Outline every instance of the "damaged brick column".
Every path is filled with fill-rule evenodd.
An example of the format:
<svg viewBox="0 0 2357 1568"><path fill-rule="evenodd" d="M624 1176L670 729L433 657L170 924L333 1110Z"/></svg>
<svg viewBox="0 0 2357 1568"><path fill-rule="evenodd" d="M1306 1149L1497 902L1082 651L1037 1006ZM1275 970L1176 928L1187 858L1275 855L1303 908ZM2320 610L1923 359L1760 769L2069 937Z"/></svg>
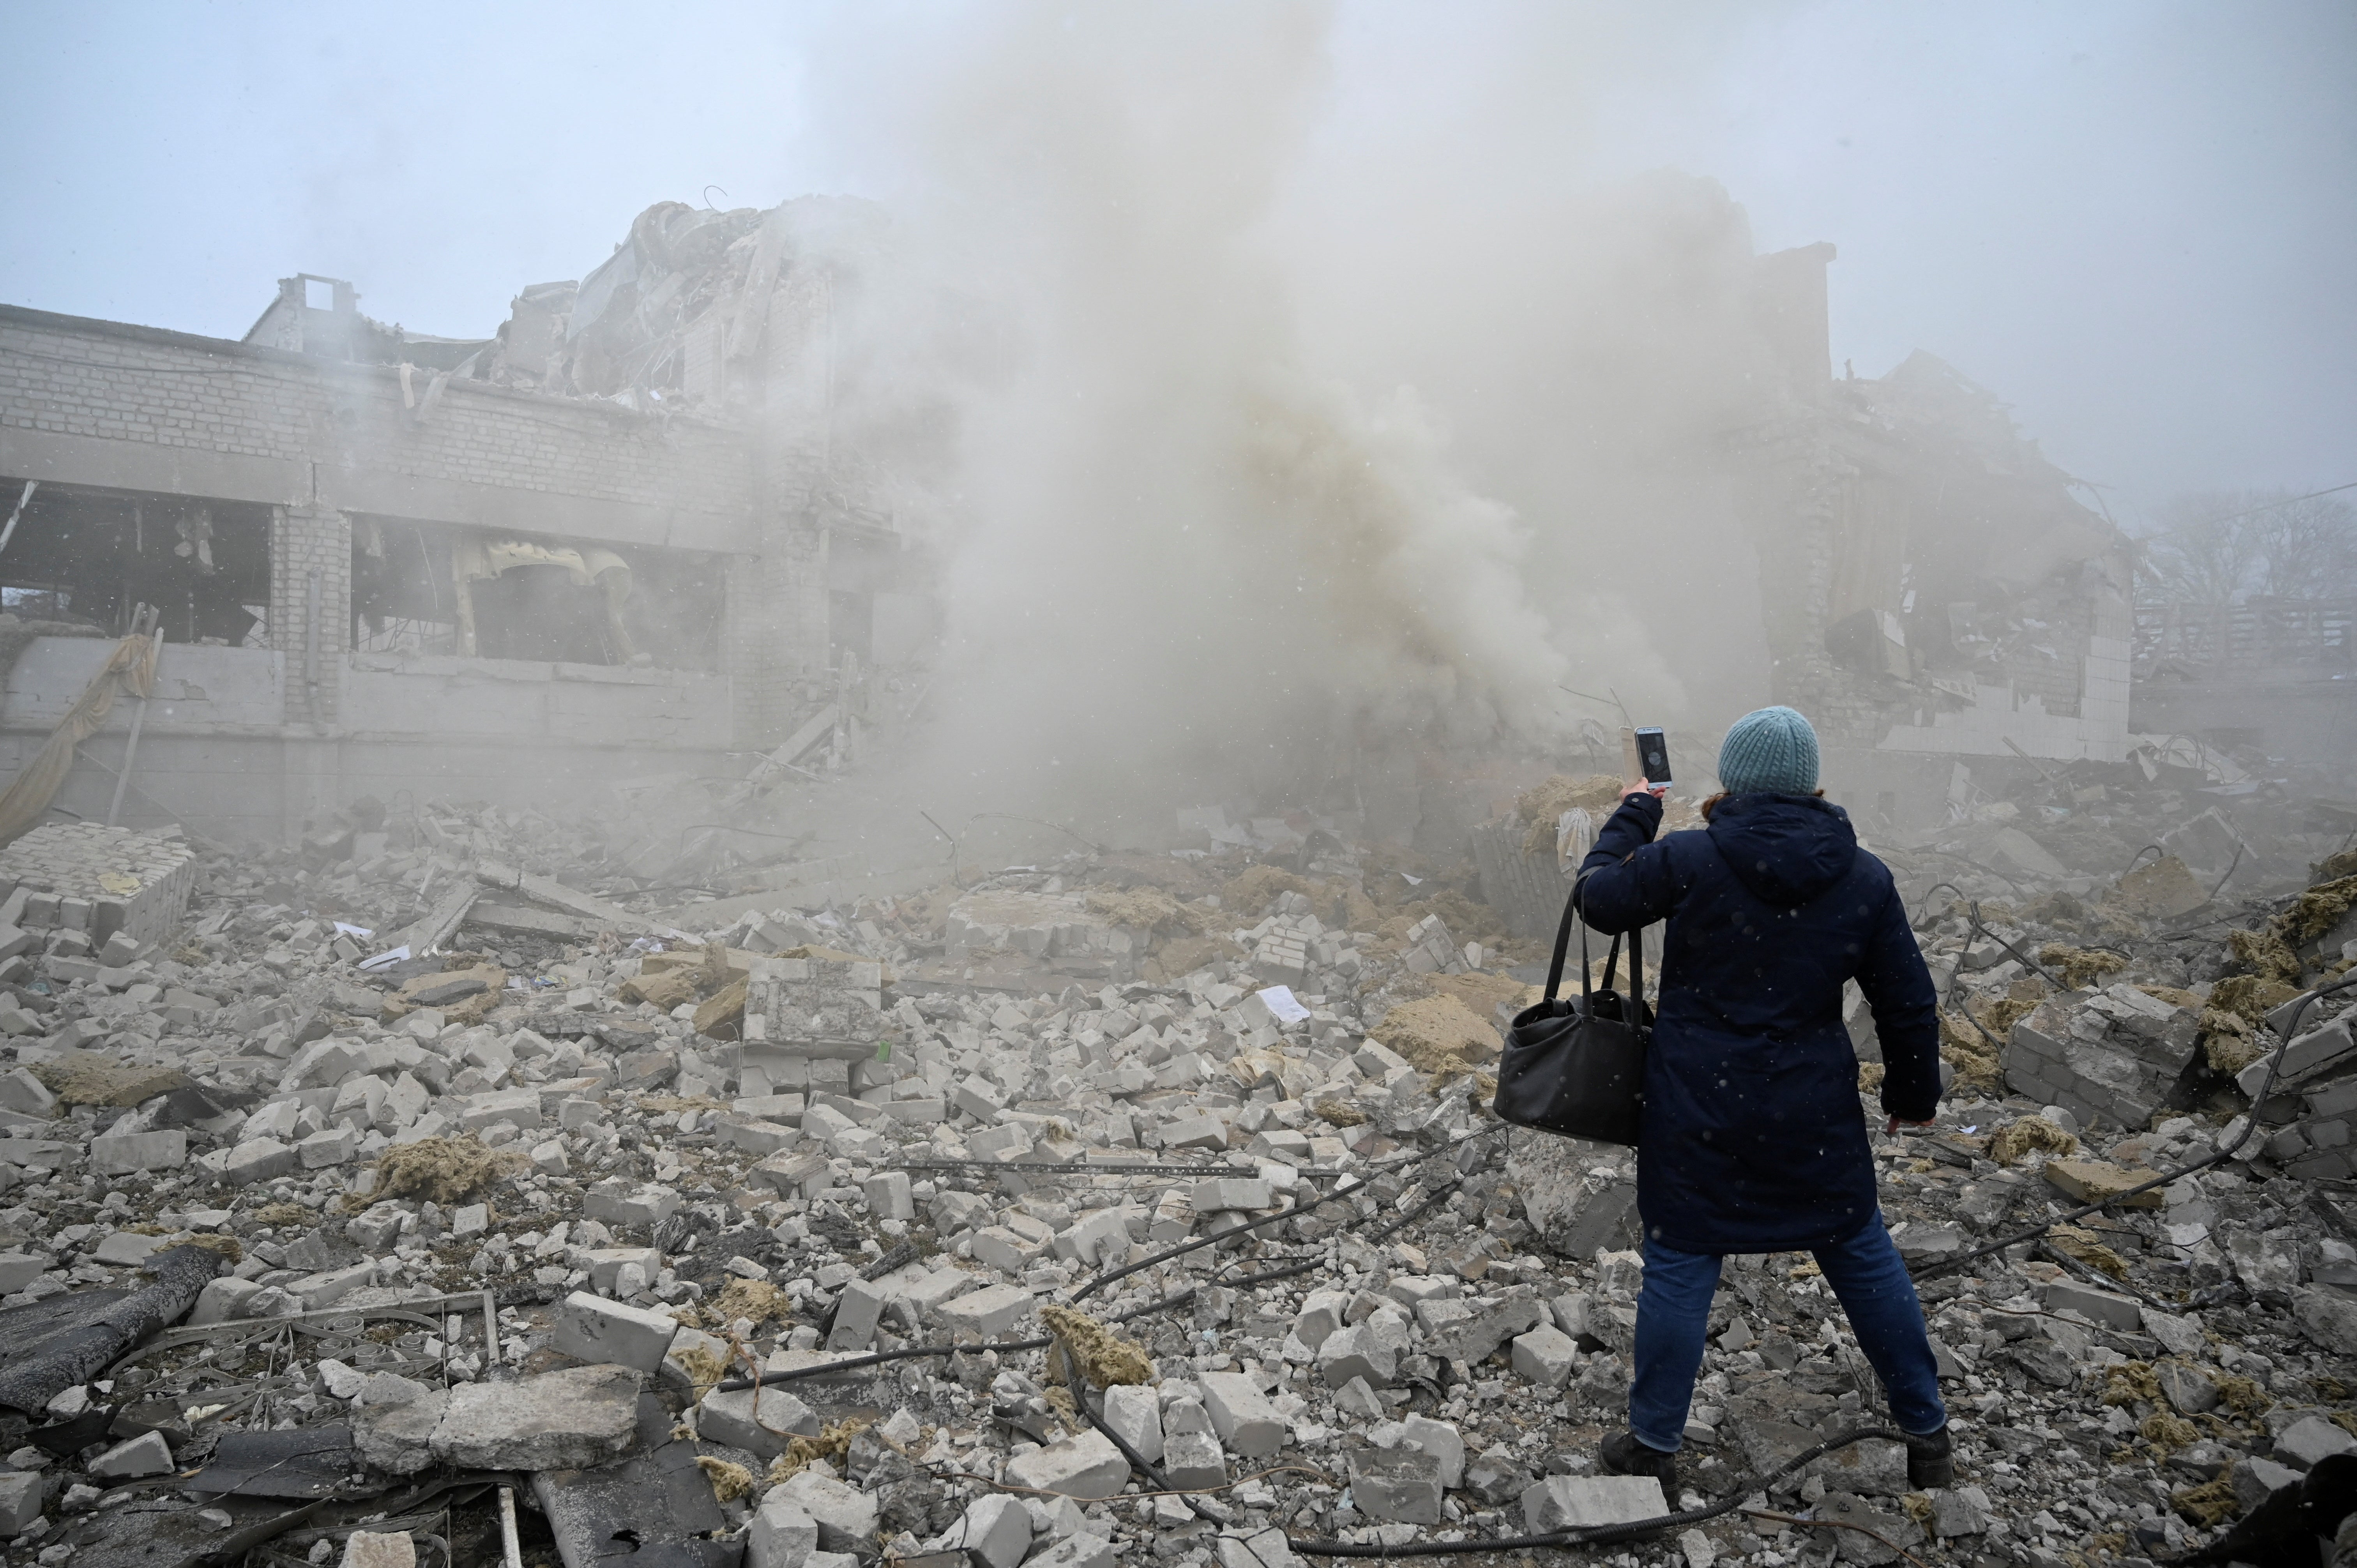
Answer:
<svg viewBox="0 0 2357 1568"><path fill-rule="evenodd" d="M826 671L827 583L823 535L808 528L780 521L770 529L763 555L731 559L726 578L722 665L729 679L734 707L733 728L737 744L750 747L772 746L781 740L807 706L810 684Z"/></svg>
<svg viewBox="0 0 2357 1568"><path fill-rule="evenodd" d="M298 839L306 814L338 804L339 747L329 739L338 728L343 660L349 639L350 581L350 526L346 514L334 509L280 507L273 510L268 627L272 648L281 655L285 734L280 791L281 831L287 843Z"/></svg>
<svg viewBox="0 0 2357 1568"><path fill-rule="evenodd" d="M282 507L274 509L271 550L271 597L267 622L272 647L284 655L285 723L324 732L337 724L341 666L349 638L350 580L350 526L345 513L330 509Z"/></svg>

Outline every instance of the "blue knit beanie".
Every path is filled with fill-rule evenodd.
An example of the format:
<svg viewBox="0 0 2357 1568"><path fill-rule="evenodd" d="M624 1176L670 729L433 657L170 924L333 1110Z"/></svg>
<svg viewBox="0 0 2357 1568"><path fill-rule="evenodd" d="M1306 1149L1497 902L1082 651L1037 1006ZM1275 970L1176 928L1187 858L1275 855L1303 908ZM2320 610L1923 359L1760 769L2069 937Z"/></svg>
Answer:
<svg viewBox="0 0 2357 1568"><path fill-rule="evenodd" d="M1750 713L1736 723L1727 734L1718 757L1717 773L1722 789L1732 794L1760 792L1807 794L1818 788L1819 740L1806 717L1788 706L1772 706Z"/></svg>

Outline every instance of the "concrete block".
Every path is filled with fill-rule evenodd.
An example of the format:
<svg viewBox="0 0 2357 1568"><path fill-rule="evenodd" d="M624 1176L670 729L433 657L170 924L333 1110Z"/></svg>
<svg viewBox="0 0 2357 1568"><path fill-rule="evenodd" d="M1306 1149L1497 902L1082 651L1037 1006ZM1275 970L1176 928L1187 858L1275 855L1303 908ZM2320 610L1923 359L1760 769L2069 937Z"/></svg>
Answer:
<svg viewBox="0 0 2357 1568"><path fill-rule="evenodd" d="M817 1549L818 1529L815 1521L781 1491L773 1489L763 1500L747 1537L745 1568L803 1568Z"/></svg>
<svg viewBox="0 0 2357 1568"><path fill-rule="evenodd" d="M1943 1540L1986 1532L1989 1526L1990 1507L1986 1493L1977 1487L1943 1488L1933 1496L1932 1535Z"/></svg>
<svg viewBox="0 0 2357 1568"><path fill-rule="evenodd" d="M128 1479L168 1474L174 1469L173 1456L164 1437L159 1432L149 1432L110 1447L89 1464L89 1472L92 1477L109 1479Z"/></svg>
<svg viewBox="0 0 2357 1568"><path fill-rule="evenodd" d="M351 1444L371 1466L401 1476L414 1476L434 1463L434 1435L450 1409L450 1395L444 1388L414 1392L414 1384L409 1389L393 1389L391 1398L357 1403L351 1411Z"/></svg>
<svg viewBox="0 0 2357 1568"><path fill-rule="evenodd" d="M934 1317L948 1330L972 1332L986 1339L1003 1337L1018 1323L1036 1314L1037 1301L1029 1292L1010 1284L993 1284L950 1300L937 1309Z"/></svg>
<svg viewBox="0 0 2357 1568"><path fill-rule="evenodd" d="M872 1551L878 1509L876 1499L818 1469L803 1469L778 1488L818 1523L820 1547L830 1552Z"/></svg>
<svg viewBox="0 0 2357 1568"><path fill-rule="evenodd" d="M471 1096L461 1104L459 1124L471 1132L501 1122L510 1122L522 1130L535 1130L543 1125L540 1098L537 1089L527 1088L496 1090Z"/></svg>
<svg viewBox="0 0 2357 1568"><path fill-rule="evenodd" d="M29 1115L47 1117L54 1113L58 1102L55 1095L28 1069L18 1067L0 1076L0 1107Z"/></svg>
<svg viewBox="0 0 2357 1568"><path fill-rule="evenodd" d="M2276 1440L2275 1457L2305 1472L2320 1460L2333 1455L2357 1453L2357 1439L2321 1415L2309 1415L2288 1426Z"/></svg>
<svg viewBox="0 0 2357 1568"><path fill-rule="evenodd" d="M1019 1274L1049 1251L1051 1242L1026 1237L1006 1226L991 1226L977 1231L972 1240L972 1251L975 1261L1007 1273Z"/></svg>
<svg viewBox="0 0 2357 1568"><path fill-rule="evenodd" d="M2074 1310L2092 1322L2126 1332L2137 1332L2143 1327L2143 1309L2134 1299L2068 1280L2058 1280L2048 1284L2043 1291L2043 1304L2049 1311Z"/></svg>
<svg viewBox="0 0 2357 1568"><path fill-rule="evenodd" d="M272 1180L297 1169L298 1156L294 1149L272 1137L251 1138L232 1147L221 1169L221 1186L242 1187Z"/></svg>
<svg viewBox="0 0 2357 1568"><path fill-rule="evenodd" d="M1059 1258L1096 1268L1106 1259L1120 1261L1128 1258L1131 1240L1125 1211L1118 1208L1093 1209L1055 1237L1052 1248Z"/></svg>
<svg viewBox="0 0 2357 1568"><path fill-rule="evenodd" d="M946 1303L984 1284L985 1281L980 1274L958 1268L942 1268L897 1286L896 1294L915 1310L922 1321L938 1322L938 1309Z"/></svg>
<svg viewBox="0 0 2357 1568"><path fill-rule="evenodd" d="M361 1262L340 1269L316 1273L282 1287L302 1304L303 1311L317 1310L333 1305L356 1289L365 1288L372 1283L375 1266L373 1262Z"/></svg>
<svg viewBox="0 0 2357 1568"><path fill-rule="evenodd" d="M1576 1369L1577 1355L1577 1343L1555 1326L1542 1326L1512 1339L1512 1363L1517 1374L1533 1382L1550 1389L1562 1388Z"/></svg>
<svg viewBox="0 0 2357 1568"><path fill-rule="evenodd" d="M845 1283L838 1295L834 1321L824 1346L831 1350L866 1350L871 1348L882 1311L890 1297L885 1287L857 1278Z"/></svg>
<svg viewBox="0 0 2357 1568"><path fill-rule="evenodd" d="M132 1267L143 1265L162 1245L160 1237L117 1230L102 1239L92 1251L91 1256L95 1262L113 1267Z"/></svg>
<svg viewBox="0 0 2357 1568"><path fill-rule="evenodd" d="M358 1153L362 1134L348 1126L337 1126L311 1134L296 1145L296 1152L305 1169L322 1169L344 1164Z"/></svg>
<svg viewBox="0 0 2357 1568"><path fill-rule="evenodd" d="M2276 1493L2288 1487L2298 1487L2302 1472L2262 1457L2245 1457L2233 1464L2229 1476L2230 1486L2244 1511L2256 1509Z"/></svg>
<svg viewBox="0 0 2357 1568"><path fill-rule="evenodd" d="M1636 1522L1666 1515L1671 1511L1659 1482L1652 1477L1613 1476L1577 1477L1548 1476L1523 1494L1522 1505L1526 1530L1532 1533L1546 1533L1588 1526Z"/></svg>
<svg viewBox="0 0 2357 1568"><path fill-rule="evenodd" d="M1406 1438L1425 1452L1435 1456L1439 1463L1441 1486L1446 1489L1456 1489L1463 1485L1467 1447L1458 1429L1453 1424L1419 1414L1410 1414L1405 1418Z"/></svg>
<svg viewBox="0 0 2357 1568"><path fill-rule="evenodd" d="M192 1326L236 1319L247 1316L245 1305L264 1288L253 1281L225 1276L210 1282L200 1293L187 1323Z"/></svg>
<svg viewBox="0 0 2357 1568"><path fill-rule="evenodd" d="M1316 1365L1328 1388L1340 1390L1355 1378L1363 1380L1372 1388L1389 1387L1396 1379L1397 1350L1381 1341L1365 1323L1347 1326L1330 1334L1318 1349Z"/></svg>
<svg viewBox="0 0 2357 1568"><path fill-rule="evenodd" d="M1018 1568L1030 1550L1032 1533L1030 1515L1015 1497L1001 1493L988 1493L970 1503L948 1537L963 1547L974 1568Z"/></svg>
<svg viewBox="0 0 2357 1568"><path fill-rule="evenodd" d="M1312 1349L1318 1349L1335 1330L1344 1326L1344 1316L1350 1298L1348 1293L1338 1291L1313 1291L1308 1295L1292 1328L1292 1336Z"/></svg>
<svg viewBox="0 0 2357 1568"><path fill-rule="evenodd" d="M910 1193L910 1181L907 1172L892 1171L875 1174L862 1183L863 1195L873 1216L879 1220L894 1219L906 1221L914 1219L913 1202Z"/></svg>
<svg viewBox="0 0 2357 1568"><path fill-rule="evenodd" d="M597 1183L585 1197L583 1208L585 1218L596 1219L609 1226L646 1228L660 1223L677 1209L681 1198L674 1189L651 1183L632 1187L620 1180Z"/></svg>
<svg viewBox="0 0 2357 1568"><path fill-rule="evenodd" d="M1272 1207L1274 1202L1270 1182L1248 1178L1221 1178L1196 1184L1189 1191L1189 1198L1198 1215L1233 1210L1261 1210Z"/></svg>
<svg viewBox="0 0 2357 1568"><path fill-rule="evenodd" d="M22 1534L41 1515L44 1489L44 1477L37 1472L10 1472L0 1475L0 1537L13 1539Z"/></svg>
<svg viewBox="0 0 2357 1568"><path fill-rule="evenodd" d="M1216 1116L1205 1113L1176 1119L1164 1124L1160 1132L1164 1149L1173 1151L1189 1149L1222 1150L1227 1147L1227 1124Z"/></svg>
<svg viewBox="0 0 2357 1568"><path fill-rule="evenodd" d="M1229 1479L1225 1458L1215 1434L1211 1432L1169 1430L1165 1433L1162 1469L1173 1488L1200 1488L1224 1487Z"/></svg>
<svg viewBox="0 0 2357 1568"><path fill-rule="evenodd" d="M668 1314L640 1308L576 1290L561 1304L554 1316L552 1344L558 1352L587 1363L628 1366L649 1375L659 1370L679 1326Z"/></svg>
<svg viewBox="0 0 2357 1568"><path fill-rule="evenodd" d="M753 1167L748 1180L770 1188L787 1197L809 1197L832 1184L830 1162L822 1155L813 1152L787 1153L770 1156Z"/></svg>
<svg viewBox="0 0 2357 1568"><path fill-rule="evenodd" d="M1104 1391L1103 1417L1108 1427L1151 1463L1157 1463L1163 1458L1164 1442L1159 1399L1153 1388L1116 1385Z"/></svg>
<svg viewBox="0 0 2357 1568"><path fill-rule="evenodd" d="M1117 1558L1111 1542L1098 1536L1082 1530L1052 1543L1027 1560L1027 1568L1116 1568ZM1284 1564L1272 1561L1266 1568L1285 1568Z"/></svg>
<svg viewBox="0 0 2357 1568"><path fill-rule="evenodd" d="M743 1448L767 1460L784 1453L792 1436L816 1437L822 1432L819 1418L809 1407L780 1386L761 1388L757 1411L754 1390L707 1392L698 1407L697 1430L705 1438Z"/></svg>
<svg viewBox="0 0 2357 1568"><path fill-rule="evenodd" d="M1012 1123L986 1128L971 1134L965 1140L969 1152L975 1156L1007 1163L1018 1160L1032 1151L1033 1144L1028 1133L1020 1125Z"/></svg>
<svg viewBox="0 0 2357 1568"><path fill-rule="evenodd" d="M1242 1373L1207 1372L1200 1379L1205 1405L1218 1436L1229 1451L1245 1458L1262 1458L1275 1455L1283 1446L1289 1431L1286 1423L1250 1376Z"/></svg>
<svg viewBox="0 0 2357 1568"><path fill-rule="evenodd" d="M800 1093L775 1093L740 1098L731 1102L731 1110L740 1115L795 1128L800 1128L806 1107L806 1097Z"/></svg>
<svg viewBox="0 0 2357 1568"><path fill-rule="evenodd" d="M414 1539L408 1531L380 1532L355 1530L347 1537L339 1568L416 1568L417 1556Z"/></svg>
<svg viewBox="0 0 2357 1568"><path fill-rule="evenodd" d="M23 1290L46 1271L46 1262L42 1258L20 1252L0 1252L0 1294L15 1294Z"/></svg>
<svg viewBox="0 0 2357 1568"><path fill-rule="evenodd" d="M1437 1526L1443 1518L1439 1460L1434 1455L1404 1445L1387 1449L1370 1447L1352 1450L1349 1455L1351 1498L1358 1510L1380 1521Z"/></svg>
<svg viewBox="0 0 2357 1568"><path fill-rule="evenodd" d="M1011 1460L1005 1469L1007 1482L1089 1502L1116 1496L1130 1477L1130 1465L1110 1440L1092 1428Z"/></svg>

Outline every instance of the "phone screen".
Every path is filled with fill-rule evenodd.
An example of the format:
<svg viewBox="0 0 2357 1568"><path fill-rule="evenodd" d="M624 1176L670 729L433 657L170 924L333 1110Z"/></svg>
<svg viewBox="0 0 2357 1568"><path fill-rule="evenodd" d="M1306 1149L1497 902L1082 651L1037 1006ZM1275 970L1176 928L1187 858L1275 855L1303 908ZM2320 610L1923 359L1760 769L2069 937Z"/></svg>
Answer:
<svg viewBox="0 0 2357 1568"><path fill-rule="evenodd" d="M1673 781L1664 733L1661 728L1642 728L1635 732L1640 761L1644 778L1649 783L1664 784Z"/></svg>

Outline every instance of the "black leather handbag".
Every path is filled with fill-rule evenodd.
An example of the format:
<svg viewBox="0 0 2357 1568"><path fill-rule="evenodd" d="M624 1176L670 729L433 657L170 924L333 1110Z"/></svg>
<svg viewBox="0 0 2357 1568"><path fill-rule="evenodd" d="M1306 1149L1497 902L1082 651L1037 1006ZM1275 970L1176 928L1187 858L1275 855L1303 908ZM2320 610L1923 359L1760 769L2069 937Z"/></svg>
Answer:
<svg viewBox="0 0 2357 1568"><path fill-rule="evenodd" d="M1554 949L1544 1000L1517 1015L1507 1035L1492 1109L1506 1122L1555 1134L1633 1147L1638 1144L1643 1101L1644 1065L1653 1017L1642 999L1641 929L1631 935L1631 984L1626 996L1614 988L1621 938L1613 938L1602 989L1591 987L1584 922L1581 927L1582 993L1577 1001L1557 999L1576 910L1576 893L1566 905Z"/></svg>

